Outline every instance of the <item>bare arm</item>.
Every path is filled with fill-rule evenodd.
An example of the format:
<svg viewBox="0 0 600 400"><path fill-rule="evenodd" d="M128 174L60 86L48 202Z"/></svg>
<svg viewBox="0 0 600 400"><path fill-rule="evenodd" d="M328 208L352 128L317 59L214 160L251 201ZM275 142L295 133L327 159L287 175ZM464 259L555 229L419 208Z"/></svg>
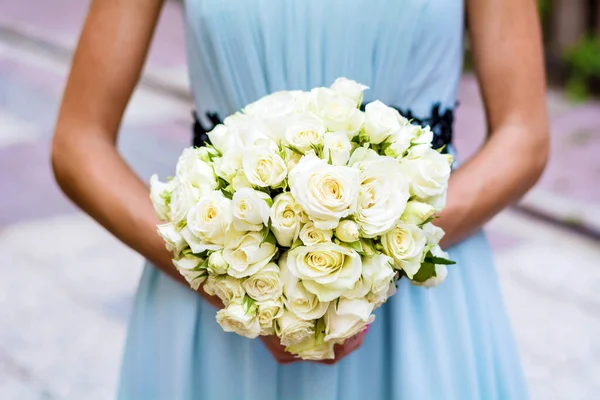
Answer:
<svg viewBox="0 0 600 400"><path fill-rule="evenodd" d="M545 80L540 31L535 0L467 0L467 17L476 70L485 104L488 127L488 140L476 155L454 173L450 181L447 206L438 222L447 232L442 244L446 247L456 243L476 231L484 223L531 188L540 176L546 163L549 143L545 98Z"/></svg>
<svg viewBox="0 0 600 400"><path fill-rule="evenodd" d="M126 244L151 261L154 265L180 282L185 282L171 263L171 257L162 240L156 233L157 220L150 202L146 185L136 176L117 151L116 144L119 128L124 111L138 80L162 5L163 0L94 0L91 5L74 59L61 107L53 143L52 163L57 181L66 194L85 211Z"/></svg>

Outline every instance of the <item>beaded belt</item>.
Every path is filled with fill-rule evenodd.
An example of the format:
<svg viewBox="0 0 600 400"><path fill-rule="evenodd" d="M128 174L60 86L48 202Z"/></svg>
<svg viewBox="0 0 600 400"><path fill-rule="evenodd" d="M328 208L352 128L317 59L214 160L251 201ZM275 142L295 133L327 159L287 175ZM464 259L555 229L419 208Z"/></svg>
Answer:
<svg viewBox="0 0 600 400"><path fill-rule="evenodd" d="M449 108L441 110L441 104L438 103L433 105L430 117L416 117L410 109L404 111L394 107L402 115L408 119L414 124L424 126L429 125L434 135L432 143L432 147L436 149L443 148L442 152L447 153L448 145L452 144L454 114L453 109ZM210 124L207 129L199 119L197 114L194 110L193 115L194 119L193 132L193 146L200 147L210 142L209 138L207 134L217 125L222 123L222 121L217 113L207 112L205 115ZM365 103L360 107L364 111Z"/></svg>

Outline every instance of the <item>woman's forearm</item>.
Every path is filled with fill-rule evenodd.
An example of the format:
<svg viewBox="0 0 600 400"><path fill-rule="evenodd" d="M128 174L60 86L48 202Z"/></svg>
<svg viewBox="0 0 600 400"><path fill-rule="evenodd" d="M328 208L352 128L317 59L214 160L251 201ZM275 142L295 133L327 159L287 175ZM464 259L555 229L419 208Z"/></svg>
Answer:
<svg viewBox="0 0 600 400"><path fill-rule="evenodd" d="M90 132L84 135L63 135L70 140L55 140L52 157L52 162L57 182L69 198L124 243L142 255L161 270L180 282L185 282L172 264L170 253L166 250L163 240L156 234L156 226L158 222L148 197L148 189L123 160L112 143L100 135Z"/></svg>
<svg viewBox="0 0 600 400"><path fill-rule="evenodd" d="M491 134L489 140L475 156L456 170L450 180L447 206L435 223L447 231L442 243L443 247L451 246L475 232L486 222L507 206L517 200L534 185L540 176L546 163L548 152L547 135L531 131L548 129L542 123L539 127L514 125L506 125Z"/></svg>

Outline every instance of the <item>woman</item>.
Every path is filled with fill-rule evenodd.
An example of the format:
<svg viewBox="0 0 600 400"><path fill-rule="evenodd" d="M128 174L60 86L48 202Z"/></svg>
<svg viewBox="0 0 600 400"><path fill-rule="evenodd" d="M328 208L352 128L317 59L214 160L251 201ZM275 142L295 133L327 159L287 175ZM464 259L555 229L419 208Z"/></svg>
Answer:
<svg viewBox="0 0 600 400"><path fill-rule="evenodd" d="M272 339L254 341L223 332L214 319L214 300L187 289L173 267L161 239L155 233L156 220L144 182L135 176L114 147L125 107L138 80L162 2L158 0L94 0L73 63L56 130L52 159L56 177L63 190L80 206L125 243L150 260L141 279L125 352L119 399L526 399L527 391L502 301L488 245L480 229L481 225L528 190L540 176L546 161L548 146L540 33L534 1L506 0L368 0L186 0L185 11L188 56L192 88L199 114L214 113L223 117L266 94L284 89L304 89L329 84L341 75L368 85L365 101L378 99L431 122L439 135L437 139L448 142L461 68L464 19L465 14L476 68L486 106L489 136L479 153L452 173L447 207L437 222L447 233L443 243L456 263L443 285L429 291L400 282L398 293L380 309L369 332L336 349L337 359L333 366L294 360Z"/></svg>

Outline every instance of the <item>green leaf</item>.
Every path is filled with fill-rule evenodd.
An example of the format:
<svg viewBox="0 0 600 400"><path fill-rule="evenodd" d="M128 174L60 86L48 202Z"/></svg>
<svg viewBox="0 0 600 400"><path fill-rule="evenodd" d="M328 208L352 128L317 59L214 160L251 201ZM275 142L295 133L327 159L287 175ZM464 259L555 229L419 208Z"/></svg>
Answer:
<svg viewBox="0 0 600 400"><path fill-rule="evenodd" d="M196 271L198 271L207 270L208 266L208 258L205 258L203 262L193 269Z"/></svg>
<svg viewBox="0 0 600 400"><path fill-rule="evenodd" d="M284 147L292 151L297 154L301 155L301 156L305 154L302 152L294 146L290 145L284 145Z"/></svg>
<svg viewBox="0 0 600 400"><path fill-rule="evenodd" d="M217 177L217 180L219 188L227 188L229 186L229 182L228 182L224 179L220 177Z"/></svg>
<svg viewBox="0 0 600 400"><path fill-rule="evenodd" d="M348 243L344 243L345 246L350 248L356 251L357 252L364 252L362 244L360 241L356 241L354 242Z"/></svg>
<svg viewBox="0 0 600 400"><path fill-rule="evenodd" d="M427 262L423 262L425 263L422 263L420 268L417 273L413 276L412 280L418 282L424 282L428 279L436 276L435 273L435 264Z"/></svg>
<svg viewBox="0 0 600 400"><path fill-rule="evenodd" d="M322 158L322 149L318 147L318 146L311 142L310 145L313 150L314 150L316 155L320 158Z"/></svg>
<svg viewBox="0 0 600 400"><path fill-rule="evenodd" d="M445 258L432 256L428 256L425 258L425 262L431 263L439 265L454 265L457 263L456 262Z"/></svg>
<svg viewBox="0 0 600 400"><path fill-rule="evenodd" d="M268 224L263 231L263 237L259 245L260 246L267 241L271 232L270 231L272 226L272 222L271 219L269 219Z"/></svg>
<svg viewBox="0 0 600 400"><path fill-rule="evenodd" d="M224 197L225 197L230 200L232 200L233 196L233 194L225 189L223 188L220 189Z"/></svg>
<svg viewBox="0 0 600 400"><path fill-rule="evenodd" d="M424 221L423 222L421 225L421 226L431 222L434 221L434 220L439 218L439 216L435 215L434 215L430 217Z"/></svg>

